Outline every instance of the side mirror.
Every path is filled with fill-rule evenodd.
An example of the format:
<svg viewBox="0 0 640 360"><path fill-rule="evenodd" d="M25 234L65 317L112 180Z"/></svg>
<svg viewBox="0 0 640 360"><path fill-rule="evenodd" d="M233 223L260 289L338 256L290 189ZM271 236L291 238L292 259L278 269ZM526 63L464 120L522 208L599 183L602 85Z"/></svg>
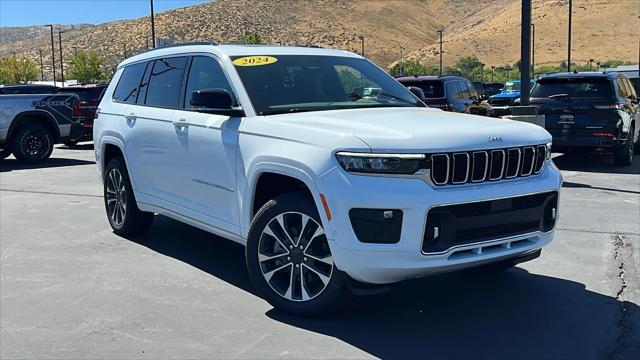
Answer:
<svg viewBox="0 0 640 360"><path fill-rule="evenodd" d="M422 101L424 102L425 101L425 97L424 92L421 88L413 86L409 86L406 88Z"/></svg>
<svg viewBox="0 0 640 360"><path fill-rule="evenodd" d="M207 113L225 115L235 117L244 116L244 111L240 108L234 108L235 102L234 98L227 90L218 88L214 89L202 89L192 92L190 100L191 109L195 111Z"/></svg>

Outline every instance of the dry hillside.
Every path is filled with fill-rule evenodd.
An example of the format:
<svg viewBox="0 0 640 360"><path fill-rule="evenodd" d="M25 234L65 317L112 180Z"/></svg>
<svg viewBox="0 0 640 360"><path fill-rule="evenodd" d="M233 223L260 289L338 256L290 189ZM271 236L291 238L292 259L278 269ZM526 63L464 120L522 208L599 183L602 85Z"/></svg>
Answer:
<svg viewBox="0 0 640 360"><path fill-rule="evenodd" d="M156 16L157 36L179 42L211 40L221 43L239 43L248 32L257 31L265 43L311 45L360 51L359 35L364 33L366 55L380 65L387 66L400 59L400 45L405 45L405 53L424 62L435 64L437 60L437 29L443 27L445 34L445 65L451 64L461 56L476 55L484 64L499 66L516 62L519 56L520 0L314 0L219 0L214 2L165 12ZM613 59L633 61L637 60L640 0L574 0L574 33L573 60L582 62L592 58L600 60ZM70 31L63 35L63 50L67 58L75 49L99 51L105 58L107 68L111 69L124 58L125 47L128 55L143 48L150 35L149 17L119 21ZM568 0L534 0L533 19L536 25L536 63L557 64L566 57L566 27ZM25 27L25 37L15 36L0 38L0 54L9 55L14 52L38 59L38 50L43 49L45 57L45 69L48 73L50 65L50 41L47 34L30 38ZM79 13L78 22L85 21ZM56 37L56 59L58 54Z"/></svg>

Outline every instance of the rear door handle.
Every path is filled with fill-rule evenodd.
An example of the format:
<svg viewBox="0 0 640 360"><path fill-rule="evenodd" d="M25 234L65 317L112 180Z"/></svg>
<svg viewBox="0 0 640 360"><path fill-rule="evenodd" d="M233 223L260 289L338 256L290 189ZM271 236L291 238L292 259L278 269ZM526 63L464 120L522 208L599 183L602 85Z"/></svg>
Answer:
<svg viewBox="0 0 640 360"><path fill-rule="evenodd" d="M125 115L125 119L130 121L135 120L137 119L137 115L136 117L135 113L131 113L127 115Z"/></svg>
<svg viewBox="0 0 640 360"><path fill-rule="evenodd" d="M186 120L187 119L182 118L176 121L173 121L173 125L176 127L181 127L186 128L190 125L189 124Z"/></svg>

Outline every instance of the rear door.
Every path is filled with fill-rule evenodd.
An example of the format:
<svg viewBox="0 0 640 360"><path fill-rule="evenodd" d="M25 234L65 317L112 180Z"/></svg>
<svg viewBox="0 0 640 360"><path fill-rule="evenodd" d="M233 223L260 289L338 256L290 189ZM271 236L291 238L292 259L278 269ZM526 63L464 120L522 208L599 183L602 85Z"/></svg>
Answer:
<svg viewBox="0 0 640 360"><path fill-rule="evenodd" d="M540 106L539 113L545 116L545 128L556 138L566 139L580 137L592 137L593 132L614 131L618 119L613 104L615 100L615 89L610 79L606 77L573 77L569 78L560 78L542 79L538 81L531 94L532 104Z"/></svg>

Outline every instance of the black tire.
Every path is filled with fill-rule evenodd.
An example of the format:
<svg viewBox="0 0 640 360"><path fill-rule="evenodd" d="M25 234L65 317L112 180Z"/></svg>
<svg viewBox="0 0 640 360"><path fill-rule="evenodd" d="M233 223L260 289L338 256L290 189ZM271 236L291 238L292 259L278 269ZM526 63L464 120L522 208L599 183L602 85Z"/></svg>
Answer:
<svg viewBox="0 0 640 360"><path fill-rule="evenodd" d="M125 237L134 237L144 235L150 227L154 218L154 213L139 211L134 195L124 160L120 157L116 157L107 164L104 175L103 187L105 208L109 223L115 234Z"/></svg>
<svg viewBox="0 0 640 360"><path fill-rule="evenodd" d="M50 131L45 127L39 124L28 124L17 129L13 137L12 147L12 151L17 160L24 163L33 163L40 162L48 158L52 154L54 143L54 138Z"/></svg>
<svg viewBox="0 0 640 360"><path fill-rule="evenodd" d="M5 147L7 148L2 148L0 151L0 160L2 160L6 158L12 154L12 150L11 147Z"/></svg>
<svg viewBox="0 0 640 360"><path fill-rule="evenodd" d="M614 148L614 164L617 166L629 166L632 164L634 151L634 138L635 130L632 126L627 134L627 138L624 144L618 145Z"/></svg>
<svg viewBox="0 0 640 360"><path fill-rule="evenodd" d="M322 224L313 201L300 192L278 196L266 203L254 217L249 233L246 249L246 259L249 276L260 295L276 308L296 315L315 315L329 312L343 303L351 294L347 286L347 275L337 269L332 259L328 243L325 235L317 231ZM292 241L287 240L284 228L295 230L297 225L301 225L296 232L289 231ZM283 215L283 228L276 222L279 215ZM306 226L302 227L303 215L308 216ZM267 231L281 236L279 237L263 233ZM271 256L271 259L265 260L265 256ZM302 221L297 224L298 217ZM317 271L322 272L322 278ZM326 264L329 260L331 265Z"/></svg>

